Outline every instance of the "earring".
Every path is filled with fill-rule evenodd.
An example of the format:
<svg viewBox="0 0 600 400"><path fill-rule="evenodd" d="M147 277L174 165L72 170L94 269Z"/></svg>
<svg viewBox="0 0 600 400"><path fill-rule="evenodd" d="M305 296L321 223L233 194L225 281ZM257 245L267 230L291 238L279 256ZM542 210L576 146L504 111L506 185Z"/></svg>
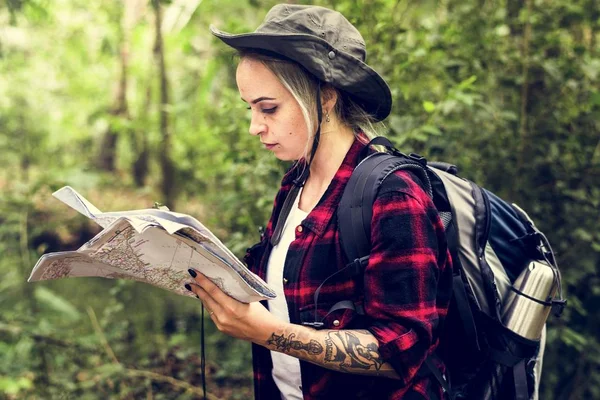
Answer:
<svg viewBox="0 0 600 400"><path fill-rule="evenodd" d="M330 122L330 117L328 112L325 113L325 118L326 122Z"/></svg>

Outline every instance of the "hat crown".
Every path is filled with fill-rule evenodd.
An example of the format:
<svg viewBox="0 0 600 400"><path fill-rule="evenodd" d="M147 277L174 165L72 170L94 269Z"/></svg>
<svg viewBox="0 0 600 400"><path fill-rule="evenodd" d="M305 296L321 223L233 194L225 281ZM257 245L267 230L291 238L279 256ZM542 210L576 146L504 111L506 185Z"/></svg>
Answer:
<svg viewBox="0 0 600 400"><path fill-rule="evenodd" d="M263 22L254 32L235 34L221 31L211 25L211 32L228 45L238 50L254 49L276 55L299 64L320 81L330 84L348 94L360 106L378 121L385 119L391 111L392 97L389 87L383 78L372 68L366 64L366 47L364 39L355 27L340 13L323 7L281 4L273 7L267 14Z"/></svg>
<svg viewBox="0 0 600 400"><path fill-rule="evenodd" d="M275 6L269 11L261 25L256 29L255 33L282 33L305 34L317 37L339 51L343 51L355 57L364 62L366 61L366 47L364 39L358 30L340 13L323 7L315 6L280 4Z"/></svg>

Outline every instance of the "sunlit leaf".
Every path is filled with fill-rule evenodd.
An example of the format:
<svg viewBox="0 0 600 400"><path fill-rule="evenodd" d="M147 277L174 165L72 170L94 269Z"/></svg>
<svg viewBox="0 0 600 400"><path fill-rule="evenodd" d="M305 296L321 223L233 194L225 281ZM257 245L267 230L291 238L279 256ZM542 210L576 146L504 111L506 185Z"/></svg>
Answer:
<svg viewBox="0 0 600 400"><path fill-rule="evenodd" d="M57 293L38 284L36 285L35 292L35 297L43 306L61 314L63 316L74 321L78 320L81 315L76 306L70 301L64 298Z"/></svg>

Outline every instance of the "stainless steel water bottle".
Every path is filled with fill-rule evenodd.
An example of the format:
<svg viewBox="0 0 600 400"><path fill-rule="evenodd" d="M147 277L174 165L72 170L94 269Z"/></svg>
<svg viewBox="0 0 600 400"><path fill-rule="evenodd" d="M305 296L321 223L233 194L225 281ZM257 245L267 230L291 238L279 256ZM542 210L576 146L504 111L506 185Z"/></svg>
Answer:
<svg viewBox="0 0 600 400"><path fill-rule="evenodd" d="M546 341L541 339L549 313L554 309L554 313L558 318L566 305L562 292L561 276L558 265L550 244L545 235L537 229L527 214L515 204L511 204L522 221L526 222L528 234L519 239L526 241L530 251L537 250L535 254L545 260L532 261L519 275L502 299L501 320L504 327L522 338L531 340L534 346L537 341L540 345L539 350L541 352ZM512 367L505 366L505 363L492 359L480 371L482 385L476 385L469 392L469 399L484 400L503 400L507 397L522 396L532 392L535 399L541 371L541 368L534 368L534 389L530 388L527 376L523 376L527 360L523 359ZM505 355L511 355L519 359L532 352L530 345L515 337L503 332L496 338L499 352L505 347ZM510 387L502 384L509 370L513 373L513 396Z"/></svg>
<svg viewBox="0 0 600 400"><path fill-rule="evenodd" d="M503 302L502 317L504 323L507 328L523 337L533 340L539 340L544 326L551 310L551 301L557 292L559 284L559 278L556 271L546 263L541 261L532 261L522 272L515 281Z"/></svg>
<svg viewBox="0 0 600 400"><path fill-rule="evenodd" d="M504 298L502 310L502 321L507 328L519 335L530 340L540 340L546 321L552 308L552 302L557 292L560 288L560 274L557 268L542 261L532 261L519 275ZM496 364L492 369L487 383L481 392L476 390L473 398L485 400L502 400L501 390L503 379L508 368L500 364ZM562 299L562 292L560 298Z"/></svg>

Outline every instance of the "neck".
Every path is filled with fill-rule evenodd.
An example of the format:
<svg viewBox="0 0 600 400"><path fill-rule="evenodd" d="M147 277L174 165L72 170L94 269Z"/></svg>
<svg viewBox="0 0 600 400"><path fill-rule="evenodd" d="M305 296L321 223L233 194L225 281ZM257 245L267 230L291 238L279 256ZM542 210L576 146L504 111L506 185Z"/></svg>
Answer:
<svg viewBox="0 0 600 400"><path fill-rule="evenodd" d="M347 153L354 141L354 133L351 128L342 126L327 126L333 124L324 124L322 127L322 132L316 153L310 169L310 174L306 183L317 187L326 188L329 184L342 163Z"/></svg>

